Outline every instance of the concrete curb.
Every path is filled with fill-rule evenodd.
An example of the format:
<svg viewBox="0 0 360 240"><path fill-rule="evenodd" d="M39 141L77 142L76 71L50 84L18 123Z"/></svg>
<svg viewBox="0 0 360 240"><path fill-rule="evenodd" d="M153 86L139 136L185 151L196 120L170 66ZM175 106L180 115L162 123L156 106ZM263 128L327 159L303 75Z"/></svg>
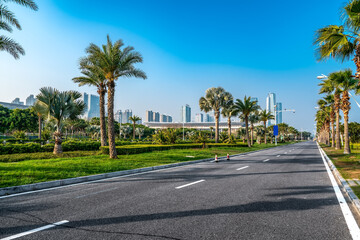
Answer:
<svg viewBox="0 0 360 240"><path fill-rule="evenodd" d="M325 157L327 164L328 162L329 167L333 173L333 174L341 185L341 187L345 192L351 201L357 211L358 214L360 214L360 201L359 199L348 184L346 180L342 177L340 173L322 148L320 146L320 150L321 150L324 157Z"/></svg>
<svg viewBox="0 0 360 240"><path fill-rule="evenodd" d="M134 174L138 173L149 172L153 171L167 168L171 168L204 162L211 161L215 158L206 158L208 159L203 159L192 161L183 162L164 165L143 168L113 172L101 174L72 178L37 183L17 186L10 187L0 188L0 196L2 196L20 193L33 191L51 188L69 185L88 182L101 180L104 179ZM230 157L240 156L267 150L275 147L268 148L239 154L231 155ZM222 157L219 157L218 160L226 159L226 156ZM282 147L281 145L276 147Z"/></svg>

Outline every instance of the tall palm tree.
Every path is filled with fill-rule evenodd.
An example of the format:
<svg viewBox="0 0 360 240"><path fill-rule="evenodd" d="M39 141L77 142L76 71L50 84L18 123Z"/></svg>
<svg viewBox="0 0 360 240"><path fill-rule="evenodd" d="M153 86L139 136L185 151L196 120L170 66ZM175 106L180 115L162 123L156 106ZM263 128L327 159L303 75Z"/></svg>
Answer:
<svg viewBox="0 0 360 240"><path fill-rule="evenodd" d="M111 41L109 36L107 36L107 44L100 47L92 43L90 45L86 50L87 56L84 61L88 61L83 65L87 65L90 67L95 66L107 80L107 87L108 99L107 103L108 115L108 127L109 149L110 158L117 158L117 154L115 146L114 114L114 101L116 80L122 77L136 77L146 79L146 74L141 70L134 67L134 64L143 62L143 58L139 52L134 51L134 48L129 46L122 48L124 45L121 39L114 43Z"/></svg>
<svg viewBox="0 0 360 240"><path fill-rule="evenodd" d="M334 110L336 122L335 145L335 149L341 149L340 132L340 107L341 101L340 97L341 93L341 90L336 79L341 78L342 74L339 72L335 72L330 74L328 78L323 80L322 81L319 85L321 87L319 93L322 94L333 94L334 96Z"/></svg>
<svg viewBox="0 0 360 240"><path fill-rule="evenodd" d="M44 105L49 119L53 119L56 124L56 132L54 133L55 139L55 144L53 153L58 154L62 153L62 145L61 147L62 139L62 122L66 119L76 119L84 113L85 105L81 98L82 95L76 91L60 91L56 89L49 87L44 87L40 89L40 93L36 97L40 103Z"/></svg>
<svg viewBox="0 0 360 240"><path fill-rule="evenodd" d="M330 135L330 129L331 117L330 115L331 107L325 99L321 99L316 103L318 104L320 113L317 113L317 118L321 119L322 123L322 129L321 127L322 132L322 136L324 139L325 144L328 145L330 144L329 133Z"/></svg>
<svg viewBox="0 0 360 240"><path fill-rule="evenodd" d="M251 136L251 145L253 145L253 138L254 128L254 124L258 123L259 121L259 113L260 112L256 111L250 114L248 119L250 124Z"/></svg>
<svg viewBox="0 0 360 240"><path fill-rule="evenodd" d="M222 113L221 111L222 116L227 118L228 128L228 133L229 139L231 136L231 117L236 116L237 114L237 112L234 106L233 97L231 96L225 103L223 108Z"/></svg>
<svg viewBox="0 0 360 240"><path fill-rule="evenodd" d="M274 115L270 112L266 110L262 110L259 114L259 120L263 122L264 128L264 143L267 144L267 134L266 130L267 130L266 126L266 122L269 120L274 119Z"/></svg>
<svg viewBox="0 0 360 240"><path fill-rule="evenodd" d="M42 118L48 114L47 110L46 105L41 102L37 100L33 106L32 109L34 110L38 117L38 137L41 141L42 131Z"/></svg>
<svg viewBox="0 0 360 240"><path fill-rule="evenodd" d="M354 90L356 94L360 94L360 92L359 79L355 79L352 75L352 71L349 69L345 69L347 70L339 71L340 77L336 79L336 81L342 93L341 104L341 110L343 111L344 119L344 154L349 154L351 153L349 141L348 122L349 117L348 115L351 108L350 103L349 91L353 91Z"/></svg>
<svg viewBox="0 0 360 240"><path fill-rule="evenodd" d="M100 120L100 128L101 142L101 146L106 146L107 144L106 130L105 113L105 101L106 87L107 81L101 70L94 64L89 65L88 63L91 59L82 58L80 61L80 65L81 73L85 76L77 77L71 79L80 86L84 86L86 85L91 86L95 86L99 95Z"/></svg>
<svg viewBox="0 0 360 240"><path fill-rule="evenodd" d="M253 113L259 109L259 106L257 105L257 101L251 101L251 97L246 97L245 95L244 100L236 99L235 105L235 109L240 113L244 119L245 122L246 136L248 146L251 147L249 136L249 130L248 132L249 122L249 116L252 112Z"/></svg>
<svg viewBox="0 0 360 240"><path fill-rule="evenodd" d="M328 95L324 97L324 99L329 107L330 111L330 116L331 134L331 140L332 138L331 145L333 147L335 147L335 125L334 125L336 117L335 110L334 101L335 103L333 94L328 94Z"/></svg>
<svg viewBox="0 0 360 240"><path fill-rule="evenodd" d="M136 134L135 130L136 124L137 121L141 120L141 118L135 115L130 117L129 116L129 120L133 122L133 138L135 141Z"/></svg>
<svg viewBox="0 0 360 240"><path fill-rule="evenodd" d="M201 97L199 100L199 105L201 110L205 112L214 111L215 119L215 142L218 143L219 139L219 120L222 109L226 104L233 97L230 93L225 91L223 87L216 87L218 88L213 87L206 90L205 97Z"/></svg>
<svg viewBox="0 0 360 240"><path fill-rule="evenodd" d="M13 12L9 10L5 3L12 2L29 8L36 11L38 8L37 4L32 0L4 0L0 2L0 30L4 30L12 33L12 27L16 27L19 30L21 30L21 26L18 20L15 16ZM16 42L10 38L2 35L0 37L0 51L6 51L12 55L16 59L25 54L25 52L21 45Z"/></svg>
<svg viewBox="0 0 360 240"><path fill-rule="evenodd" d="M333 58L343 61L351 59L352 57L357 69L355 76L359 79L360 73L360 0L351 0L346 4L342 10L343 25L330 25L320 29L316 31L314 44L317 45L317 50L316 50L319 60L324 60L329 58Z"/></svg>

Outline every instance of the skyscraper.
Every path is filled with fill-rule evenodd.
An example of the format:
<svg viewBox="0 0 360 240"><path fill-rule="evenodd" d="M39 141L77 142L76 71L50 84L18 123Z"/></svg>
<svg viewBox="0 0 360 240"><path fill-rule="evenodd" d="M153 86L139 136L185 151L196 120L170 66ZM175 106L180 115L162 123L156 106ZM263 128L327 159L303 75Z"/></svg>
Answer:
<svg viewBox="0 0 360 240"><path fill-rule="evenodd" d="M277 110L276 116L277 114L276 119L276 124L278 124L282 123L282 104L281 102L277 102L276 105L276 112Z"/></svg>
<svg viewBox="0 0 360 240"><path fill-rule="evenodd" d="M266 111L271 112L275 117L275 108L274 110L276 103L276 97L275 93L269 93L266 99ZM268 120L267 124L268 126L273 125L275 125L275 120Z"/></svg>
<svg viewBox="0 0 360 240"><path fill-rule="evenodd" d="M123 114L122 110L118 110L114 115L114 120L120 123L122 123L123 119Z"/></svg>
<svg viewBox="0 0 360 240"><path fill-rule="evenodd" d="M181 107L181 122L191 122L191 109L189 105L187 103L186 105Z"/></svg>
<svg viewBox="0 0 360 240"><path fill-rule="evenodd" d="M31 106L35 104L36 98L35 99L34 95L31 94L30 96L26 98L26 104L27 106Z"/></svg>
<svg viewBox="0 0 360 240"><path fill-rule="evenodd" d="M21 102L19 98L15 98L11 103L13 104L24 105L24 102Z"/></svg>
<svg viewBox="0 0 360 240"><path fill-rule="evenodd" d="M160 117L160 122L167 122L168 120L168 116L163 114L161 114Z"/></svg>
<svg viewBox="0 0 360 240"><path fill-rule="evenodd" d="M131 117L132 117L132 110L126 109L123 114L123 122L121 123L132 123L132 121L128 119Z"/></svg>
<svg viewBox="0 0 360 240"><path fill-rule="evenodd" d="M156 122L160 122L160 113L158 112L153 112L153 121Z"/></svg>
<svg viewBox="0 0 360 240"><path fill-rule="evenodd" d="M201 113L197 113L195 116L195 122L199 123L204 122L204 115Z"/></svg>
<svg viewBox="0 0 360 240"><path fill-rule="evenodd" d="M173 122L172 117L173 116L168 116L168 122Z"/></svg>
<svg viewBox="0 0 360 240"><path fill-rule="evenodd" d="M100 117L99 98L100 97L95 95L84 93L82 95L82 100L83 100L85 104L85 108L83 116L84 118L89 120L94 117Z"/></svg>
<svg viewBox="0 0 360 240"><path fill-rule="evenodd" d="M145 118L145 122L153 122L153 111L151 110L147 110L146 113Z"/></svg>

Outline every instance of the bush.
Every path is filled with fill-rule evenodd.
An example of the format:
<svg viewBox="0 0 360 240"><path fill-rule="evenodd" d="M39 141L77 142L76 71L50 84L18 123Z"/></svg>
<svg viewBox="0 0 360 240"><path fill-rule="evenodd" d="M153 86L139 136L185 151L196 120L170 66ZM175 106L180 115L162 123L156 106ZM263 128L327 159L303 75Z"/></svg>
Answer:
<svg viewBox="0 0 360 240"><path fill-rule="evenodd" d="M41 145L37 143L26 143L24 144L10 144L0 145L0 154L5 154L22 153L27 153L40 152L41 150Z"/></svg>
<svg viewBox="0 0 360 240"><path fill-rule="evenodd" d="M85 150L89 151L90 150L99 150L101 143L97 141L76 141L70 140L72 141L67 141L62 143L63 151L72 151Z"/></svg>
<svg viewBox="0 0 360 240"><path fill-rule="evenodd" d="M75 151L73 152L66 152L62 154L58 155L54 155L53 153L49 152L26 153L10 154L5 155L1 155L0 160L0 162L17 162L27 160L36 160L45 159L64 158L70 158L95 155L99 154L99 152L91 151Z"/></svg>

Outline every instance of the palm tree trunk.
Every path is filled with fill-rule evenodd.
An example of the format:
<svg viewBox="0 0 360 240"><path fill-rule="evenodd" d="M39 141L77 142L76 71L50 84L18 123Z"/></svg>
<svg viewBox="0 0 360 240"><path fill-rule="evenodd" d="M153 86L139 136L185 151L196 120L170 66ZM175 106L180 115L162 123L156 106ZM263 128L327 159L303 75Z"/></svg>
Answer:
<svg viewBox="0 0 360 240"><path fill-rule="evenodd" d="M42 125L41 117L42 116L38 115L38 125L39 123L38 128L38 137L41 141L41 133L42 135L41 130L42 132L41 123Z"/></svg>
<svg viewBox="0 0 360 240"><path fill-rule="evenodd" d="M219 139L219 112L217 111L215 111L215 143L218 143Z"/></svg>
<svg viewBox="0 0 360 240"><path fill-rule="evenodd" d="M231 136L231 117L228 117L228 135L230 139Z"/></svg>
<svg viewBox="0 0 360 240"><path fill-rule="evenodd" d="M335 149L339 150L340 149L341 149L340 132L340 120L339 106L340 98L339 94L335 94L334 96L335 104L336 123L336 132L335 141L336 145Z"/></svg>
<svg viewBox="0 0 360 240"><path fill-rule="evenodd" d="M332 142L331 147L333 147L334 149L335 145L335 131L334 120L332 120L331 123L331 136Z"/></svg>
<svg viewBox="0 0 360 240"><path fill-rule="evenodd" d="M251 145L253 145L253 125L251 125Z"/></svg>
<svg viewBox="0 0 360 240"><path fill-rule="evenodd" d="M249 136L248 125L248 117L245 117L245 122L246 136L248 147L251 147Z"/></svg>
<svg viewBox="0 0 360 240"><path fill-rule="evenodd" d="M61 146L62 142L61 135L62 137L60 126L60 121L57 125L57 130L54 134L55 139L55 143L53 153L55 154L59 154L63 153L62 144Z"/></svg>
<svg viewBox="0 0 360 240"><path fill-rule="evenodd" d="M135 120L133 123L133 138L135 141Z"/></svg>
<svg viewBox="0 0 360 240"><path fill-rule="evenodd" d="M101 142L101 146L106 146L107 144L106 128L105 117L105 89L102 89L98 91L100 97L99 98L100 116L100 126Z"/></svg>
<svg viewBox="0 0 360 240"><path fill-rule="evenodd" d="M344 91L342 95L342 106L344 117L344 154L349 154L351 153L349 141L348 122L349 117L348 116L349 112L351 108L349 100L350 98L348 92L349 91Z"/></svg>
<svg viewBox="0 0 360 240"><path fill-rule="evenodd" d="M114 100L115 88L115 84L113 81L109 81L108 84L108 100L107 104L108 108L108 127L109 147L109 152L110 158L115 159L117 158L117 155L115 143L115 138L114 119Z"/></svg>
<svg viewBox="0 0 360 240"><path fill-rule="evenodd" d="M360 77L360 44L358 43L356 47L356 49L355 56L353 60L355 64L357 69L356 72L355 77L359 79Z"/></svg>
<svg viewBox="0 0 360 240"><path fill-rule="evenodd" d="M266 125L266 121L262 122L264 123L264 143L267 144L267 132Z"/></svg>

